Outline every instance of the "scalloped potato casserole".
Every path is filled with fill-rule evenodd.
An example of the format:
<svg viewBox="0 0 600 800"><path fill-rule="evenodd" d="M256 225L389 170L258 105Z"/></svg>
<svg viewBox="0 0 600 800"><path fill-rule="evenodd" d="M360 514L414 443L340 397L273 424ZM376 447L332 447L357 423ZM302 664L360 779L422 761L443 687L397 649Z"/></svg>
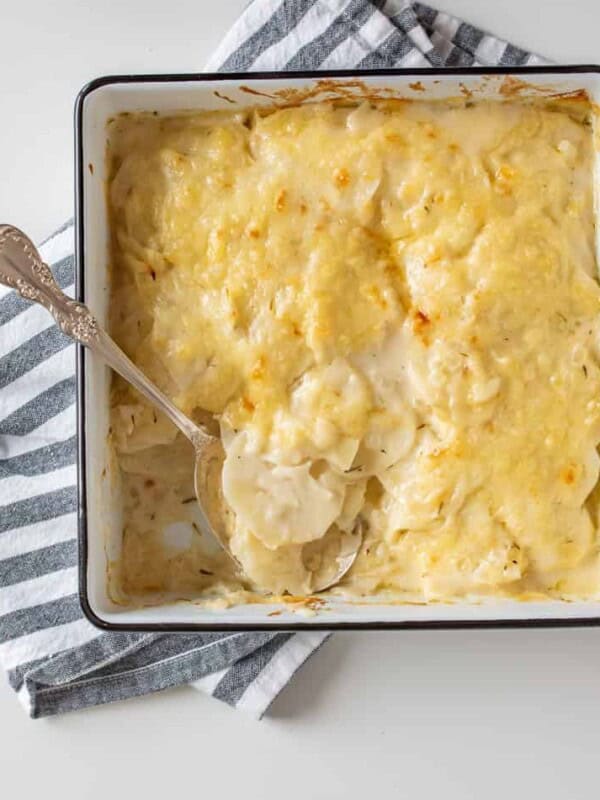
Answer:
<svg viewBox="0 0 600 800"><path fill-rule="evenodd" d="M265 586L274 594L308 595L316 563L335 556L336 538L362 520L366 538L353 568L332 592L346 597L401 601L446 601L487 596L589 598L599 591L600 292L597 279L592 186L593 141L589 107L584 103L462 101L451 102L317 103L287 108L158 116L151 114L120 115L109 124L109 201L112 236L111 330L119 343L187 415L218 428L226 450L222 489L233 518L230 546L245 569L243 580L234 573L226 557L205 542L194 522L193 447L126 384L115 377L112 390L112 438L122 477L124 503L123 548L117 567L123 598L168 591L216 602L246 602Z"/></svg>

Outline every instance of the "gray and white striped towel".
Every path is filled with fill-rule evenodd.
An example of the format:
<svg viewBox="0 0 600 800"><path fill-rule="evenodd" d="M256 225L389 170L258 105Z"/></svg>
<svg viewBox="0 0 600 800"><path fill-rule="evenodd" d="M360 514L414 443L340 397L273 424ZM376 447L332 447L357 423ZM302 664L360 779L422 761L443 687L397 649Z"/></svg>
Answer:
<svg viewBox="0 0 600 800"><path fill-rule="evenodd" d="M11 292L0 293L0 662L29 715L39 717L142 694L187 682L259 718L302 663L327 637L321 632L164 635L100 632L83 618L77 595L74 348L40 307L30 305ZM478 65L544 64L544 60L426 5L395 0L253 0L207 65L208 70L232 71ZM51 264L62 288L74 289L73 226L70 222L41 246L42 257Z"/></svg>

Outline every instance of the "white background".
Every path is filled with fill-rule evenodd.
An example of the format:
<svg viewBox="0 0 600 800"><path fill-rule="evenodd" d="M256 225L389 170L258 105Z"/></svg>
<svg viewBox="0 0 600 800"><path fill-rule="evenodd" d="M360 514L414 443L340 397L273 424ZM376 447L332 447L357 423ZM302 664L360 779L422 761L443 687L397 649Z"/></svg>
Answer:
<svg viewBox="0 0 600 800"><path fill-rule="evenodd" d="M522 797L569 800L598 796L598 751L600 739L600 630L565 630L338 634L310 661L278 699L269 718L259 724L188 687L49 720L29 721L8 686L0 684L0 796L26 798L169 798L184 796L276 800L395 797L491 800ZM0 220L17 224L39 240L72 215L72 106L76 92L89 79L105 73L197 71L244 6L246 0L92 0L0 0ZM591 0L429 0L437 5L558 62L600 62L600 2Z"/></svg>

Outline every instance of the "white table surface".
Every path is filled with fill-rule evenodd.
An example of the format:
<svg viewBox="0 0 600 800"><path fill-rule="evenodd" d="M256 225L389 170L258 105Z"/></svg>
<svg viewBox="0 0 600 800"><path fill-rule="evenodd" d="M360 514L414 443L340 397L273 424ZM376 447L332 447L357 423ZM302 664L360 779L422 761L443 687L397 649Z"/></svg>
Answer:
<svg viewBox="0 0 600 800"><path fill-rule="evenodd" d="M192 792L195 796L327 800L335 798L400 797L488 800L522 797L569 800L597 795L600 728L600 630L571 630L365 633L339 634L313 658L278 699L269 718L259 724L188 687L35 723L26 717L9 687L0 683L0 796L96 799L111 797L169 798ZM42 238L72 214L72 103L77 90L90 78L110 72L196 71L245 4L244 0L179 0L169 3L145 0L1 0L0 84L1 124L0 220L21 225L34 239ZM441 7L560 62L600 62L600 3L596 0L438 0Z"/></svg>

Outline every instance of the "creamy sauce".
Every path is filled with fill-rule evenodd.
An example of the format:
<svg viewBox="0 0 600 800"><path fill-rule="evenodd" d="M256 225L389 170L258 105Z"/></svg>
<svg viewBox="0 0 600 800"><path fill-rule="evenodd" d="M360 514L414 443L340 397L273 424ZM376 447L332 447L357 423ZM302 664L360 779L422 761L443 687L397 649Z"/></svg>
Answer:
<svg viewBox="0 0 600 800"><path fill-rule="evenodd" d="M334 593L353 598L440 600L483 595L591 597L600 589L597 486L600 431L600 298L594 252L591 132L580 111L514 102L447 105L417 102L344 108L325 103L275 111L264 116L243 112L158 118L143 114L118 118L110 128L110 203L113 237L112 332L129 354L189 415L216 415L225 445L224 494L235 515L231 544L249 579L241 585L222 556L193 534L193 504L191 451L173 429L118 379L113 383L112 423L126 496L121 576L126 597L167 589L235 603L248 600L256 586L301 594L309 591L313 561L334 555L336 531L351 529L359 516L367 522L367 539L354 567Z"/></svg>

